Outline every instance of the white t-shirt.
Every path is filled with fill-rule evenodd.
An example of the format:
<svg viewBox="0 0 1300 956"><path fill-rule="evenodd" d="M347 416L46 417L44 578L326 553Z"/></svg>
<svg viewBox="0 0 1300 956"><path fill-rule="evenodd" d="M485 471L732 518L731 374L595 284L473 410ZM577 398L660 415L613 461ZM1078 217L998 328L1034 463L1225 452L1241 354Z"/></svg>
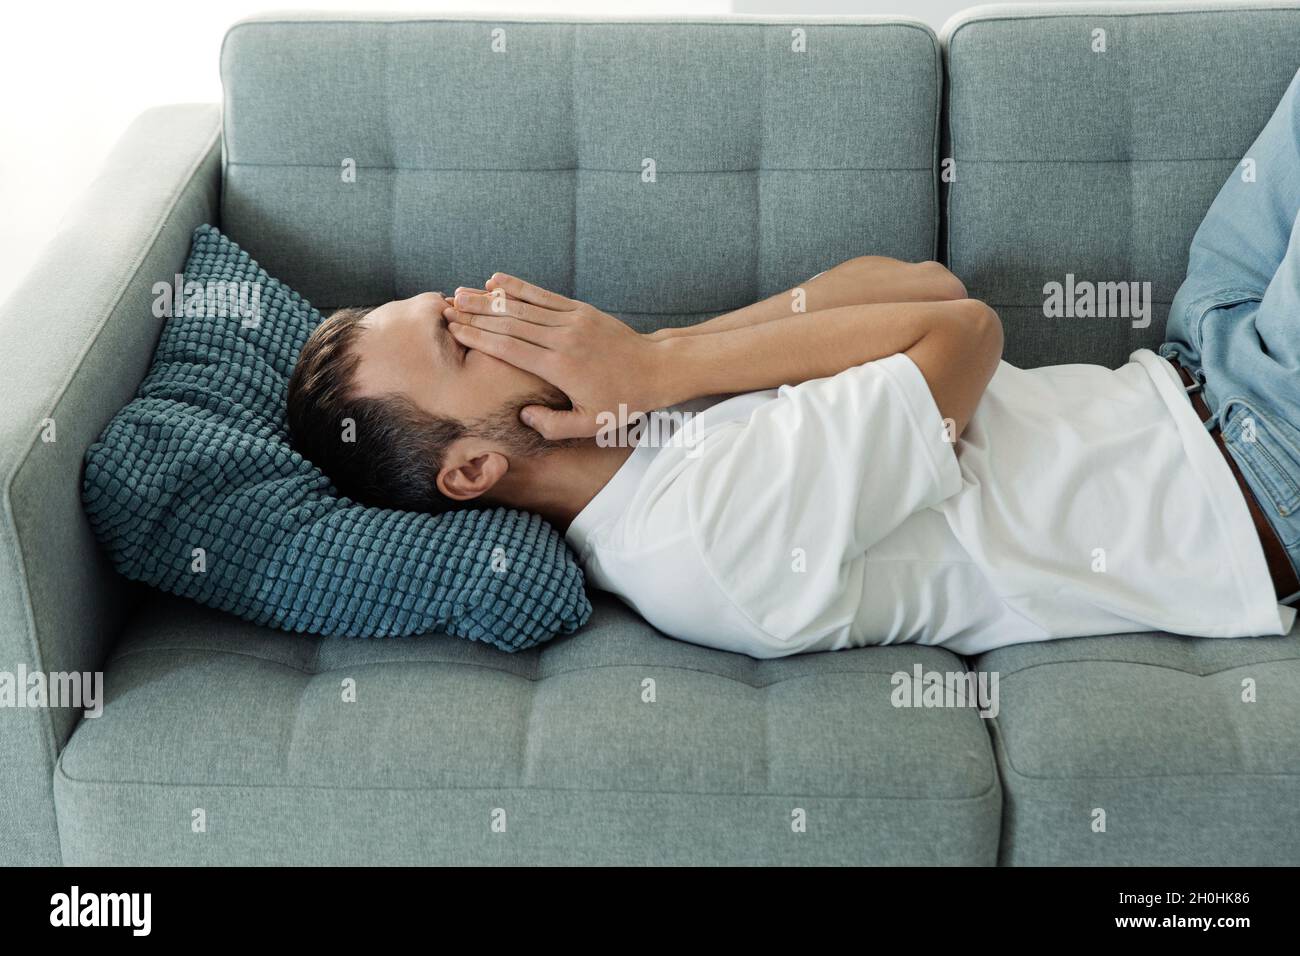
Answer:
<svg viewBox="0 0 1300 956"><path fill-rule="evenodd" d="M1001 363L955 451L927 384L911 358L898 354L797 386L691 403L657 414L620 470L576 518L566 534L592 584L619 595L657 628L675 638L762 658L875 644L917 641L970 655L1009 644L1063 637L1156 630L1213 638L1288 633L1296 611L1277 604L1261 545L1235 479L1196 415L1171 364L1149 350L1139 350L1118 370L1082 364L1023 370Z"/></svg>

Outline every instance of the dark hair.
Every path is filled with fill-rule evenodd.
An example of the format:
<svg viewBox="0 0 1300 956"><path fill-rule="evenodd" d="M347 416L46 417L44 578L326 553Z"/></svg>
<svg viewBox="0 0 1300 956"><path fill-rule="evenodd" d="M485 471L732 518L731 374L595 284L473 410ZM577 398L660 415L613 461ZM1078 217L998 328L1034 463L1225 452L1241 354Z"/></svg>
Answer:
<svg viewBox="0 0 1300 956"><path fill-rule="evenodd" d="M289 381L286 413L295 450L324 471L344 495L371 506L436 513L468 506L439 492L436 481L448 446L471 431L463 422L427 413L402 395L353 397L351 384L360 359L353 346L362 329L360 323L375 307L338 309L315 330L305 344Z"/></svg>

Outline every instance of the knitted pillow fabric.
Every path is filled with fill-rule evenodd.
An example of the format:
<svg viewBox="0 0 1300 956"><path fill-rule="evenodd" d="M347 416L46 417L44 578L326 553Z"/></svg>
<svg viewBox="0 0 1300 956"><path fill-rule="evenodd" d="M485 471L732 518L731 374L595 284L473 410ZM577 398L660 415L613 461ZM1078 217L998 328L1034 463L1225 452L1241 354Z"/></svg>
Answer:
<svg viewBox="0 0 1300 956"><path fill-rule="evenodd" d="M210 225L196 229L180 295L166 290L158 299L172 304L149 372L134 399L115 416L87 454L82 499L93 531L120 574L262 625L329 636L380 637L442 632L516 651L579 628L592 613L580 571L559 533L536 515L505 509L463 511L434 516L367 507L339 495L325 475L290 447L286 416L287 383L303 343L322 318L303 298L266 274L248 254Z"/></svg>

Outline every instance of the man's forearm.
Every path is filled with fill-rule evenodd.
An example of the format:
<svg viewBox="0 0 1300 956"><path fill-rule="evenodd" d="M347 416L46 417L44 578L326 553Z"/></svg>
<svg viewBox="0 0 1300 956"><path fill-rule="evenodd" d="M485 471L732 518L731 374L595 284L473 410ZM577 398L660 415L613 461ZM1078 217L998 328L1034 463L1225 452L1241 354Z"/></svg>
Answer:
<svg viewBox="0 0 1300 956"><path fill-rule="evenodd" d="M937 262L906 262L881 256L862 256L841 263L810 278L797 286L740 309L729 312L692 326L663 329L651 334L655 340L727 331L845 306L878 303L956 300L967 297L965 287L951 272Z"/></svg>
<svg viewBox="0 0 1300 956"><path fill-rule="evenodd" d="M991 309L973 300L847 306L793 316L786 321L765 323L703 335L672 338L658 344L660 378L663 389L661 407L703 396L761 390L833 375L852 367L901 352L911 355L923 373L944 416L952 418L961 432L1001 356L1001 327Z"/></svg>
<svg viewBox="0 0 1300 956"><path fill-rule="evenodd" d="M942 319L928 304L855 305L789 316L786 321L738 327L703 335L677 337L663 341L665 405L709 395L735 393L775 387L830 376L853 366L909 349Z"/></svg>

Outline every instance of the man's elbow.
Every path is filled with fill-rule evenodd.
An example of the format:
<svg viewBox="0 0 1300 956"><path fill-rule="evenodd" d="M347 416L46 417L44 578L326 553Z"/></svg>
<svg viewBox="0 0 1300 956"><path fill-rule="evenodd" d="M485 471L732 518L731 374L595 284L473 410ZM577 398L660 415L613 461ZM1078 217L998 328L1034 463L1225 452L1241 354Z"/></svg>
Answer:
<svg viewBox="0 0 1300 956"><path fill-rule="evenodd" d="M937 261L926 261L916 264L915 268L922 271L926 277L927 287L937 299L950 301L965 300L969 295L963 282L945 266Z"/></svg>
<svg viewBox="0 0 1300 956"><path fill-rule="evenodd" d="M1004 345L1004 332L1002 322L996 311L981 300L967 298L953 304L959 308L959 323L968 339L971 358L983 365L995 367L1001 359Z"/></svg>

